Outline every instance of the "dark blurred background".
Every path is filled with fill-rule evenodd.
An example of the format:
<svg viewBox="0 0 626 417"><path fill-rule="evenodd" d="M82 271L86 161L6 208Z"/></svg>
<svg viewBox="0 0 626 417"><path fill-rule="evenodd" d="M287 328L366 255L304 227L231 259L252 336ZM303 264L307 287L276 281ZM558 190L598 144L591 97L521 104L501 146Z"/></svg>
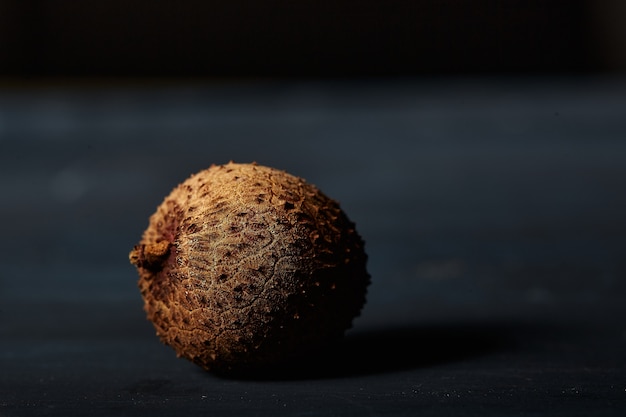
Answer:
<svg viewBox="0 0 626 417"><path fill-rule="evenodd" d="M156 1L144 0L72 1L0 0L0 76L37 77L107 76L200 77L212 76L227 77L324 77L486 73L582 73L623 71L626 67L626 4L620 0L419 0L300 0Z"/></svg>

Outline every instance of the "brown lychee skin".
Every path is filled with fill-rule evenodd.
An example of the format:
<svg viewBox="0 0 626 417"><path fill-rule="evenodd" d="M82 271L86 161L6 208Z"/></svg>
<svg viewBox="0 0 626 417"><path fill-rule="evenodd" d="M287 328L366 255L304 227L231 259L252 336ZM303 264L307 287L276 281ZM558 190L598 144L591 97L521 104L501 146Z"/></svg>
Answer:
<svg viewBox="0 0 626 417"><path fill-rule="evenodd" d="M354 226L335 201L327 197L314 186L283 171L254 164L231 164L213 166L192 176L174 189L153 215L140 243L130 252L130 260L138 268L140 288L148 318L154 325L161 340L174 348L177 353L208 370L219 372L246 372L271 366L340 338L363 307L370 278L367 272L364 245Z"/></svg>

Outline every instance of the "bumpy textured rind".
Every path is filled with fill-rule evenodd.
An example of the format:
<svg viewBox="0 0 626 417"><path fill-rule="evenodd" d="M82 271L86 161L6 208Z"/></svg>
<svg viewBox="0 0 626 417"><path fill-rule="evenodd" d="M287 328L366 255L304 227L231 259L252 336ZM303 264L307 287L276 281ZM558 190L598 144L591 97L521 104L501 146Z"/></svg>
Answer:
<svg viewBox="0 0 626 417"><path fill-rule="evenodd" d="M130 254L130 261L136 265L140 275L139 284L148 318L152 321L161 340L174 348L177 353L208 370L220 372L244 372L268 366L341 337L361 311L369 282L363 242L350 221L337 203L303 180L279 170L254 164L228 164L207 169L192 176L173 190L153 215L140 243Z"/></svg>

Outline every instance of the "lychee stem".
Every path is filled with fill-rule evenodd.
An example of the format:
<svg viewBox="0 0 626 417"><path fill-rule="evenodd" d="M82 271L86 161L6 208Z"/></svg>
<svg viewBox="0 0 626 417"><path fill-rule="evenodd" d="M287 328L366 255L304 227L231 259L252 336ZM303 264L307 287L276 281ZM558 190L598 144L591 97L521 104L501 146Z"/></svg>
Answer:
<svg viewBox="0 0 626 417"><path fill-rule="evenodd" d="M161 241L153 244L141 245L136 245L130 253L129 255L129 259L132 264L142 268L157 271L161 270L166 260L169 255L172 244L167 241Z"/></svg>

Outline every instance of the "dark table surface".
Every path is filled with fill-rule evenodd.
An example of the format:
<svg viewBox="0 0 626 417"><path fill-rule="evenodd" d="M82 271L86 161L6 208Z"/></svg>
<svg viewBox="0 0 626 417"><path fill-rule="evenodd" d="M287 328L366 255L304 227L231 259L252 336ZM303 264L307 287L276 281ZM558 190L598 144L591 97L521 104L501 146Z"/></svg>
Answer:
<svg viewBox="0 0 626 417"><path fill-rule="evenodd" d="M365 82L244 82L192 84L91 84L4 86L0 91L0 181L2 185L0 259L0 416L137 416L142 415L407 416L412 415L541 416L626 415L626 80L591 78L497 79L443 79ZM367 305L342 344L283 377L260 376L249 380L218 378L179 358L158 340L145 316L128 254L146 226L148 217L171 188L195 171L231 160L275 166L305 178L339 201L366 240L372 282Z"/></svg>

